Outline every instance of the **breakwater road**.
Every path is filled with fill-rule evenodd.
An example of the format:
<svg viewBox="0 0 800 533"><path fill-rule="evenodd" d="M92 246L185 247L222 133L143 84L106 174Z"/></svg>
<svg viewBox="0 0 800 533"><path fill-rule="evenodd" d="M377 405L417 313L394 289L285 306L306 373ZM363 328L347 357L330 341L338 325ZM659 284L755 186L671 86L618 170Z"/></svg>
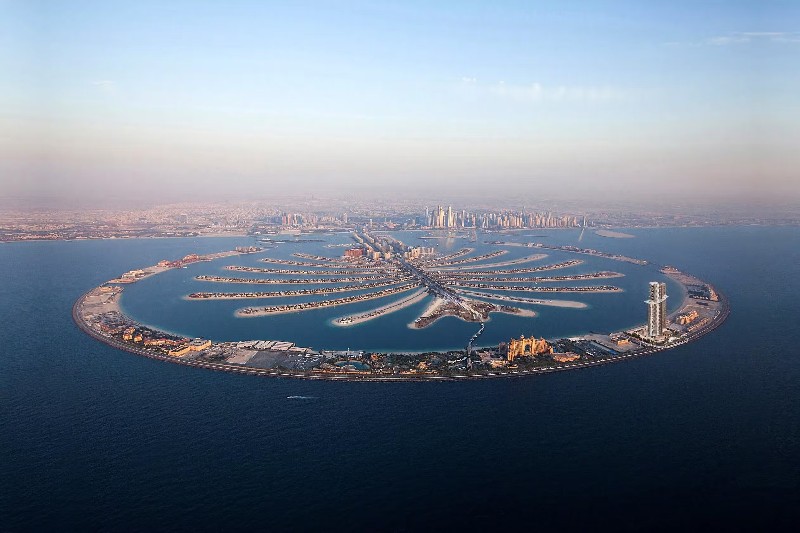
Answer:
<svg viewBox="0 0 800 533"><path fill-rule="evenodd" d="M423 299L427 296L427 289L423 288L418 291L413 293L407 297L378 308L372 309L363 313L341 317L333 320L333 324L339 326L351 326L366 322L385 315L399 310L409 306Z"/></svg>
<svg viewBox="0 0 800 533"><path fill-rule="evenodd" d="M430 270L438 271L459 270L471 270L487 268L495 268L527 263L540 260L548 256L545 254L536 254L520 258L506 261L480 265L474 265L441 267L435 266L430 268Z"/></svg>
<svg viewBox="0 0 800 533"><path fill-rule="evenodd" d="M193 300L252 299L305 296L312 295L323 295L384 287L400 283L400 281L381 281L381 282L333 287L267 292L236 292L232 293L220 292L198 292L187 295L187 299Z"/></svg>
<svg viewBox="0 0 800 533"><path fill-rule="evenodd" d="M239 317L251 317L298 312L354 303L405 292L419 286L417 282L404 284L400 286L369 293L335 299L304 303L264 307L250 307L237 310L235 315Z"/></svg>
<svg viewBox="0 0 800 533"><path fill-rule="evenodd" d="M219 276L201 275L195 277L196 280L209 282L239 284L257 284L268 285L277 284L315 284L338 283L369 281L374 281L376 276L358 276L327 278L314 278L298 279L294 278L272 279L260 279L229 277ZM412 278L402 275L397 275L390 278L395 282L403 281Z"/></svg>
<svg viewBox="0 0 800 533"><path fill-rule="evenodd" d="M291 275L305 275L309 276L313 275L326 276L347 276L352 275L365 276L369 275L374 277L387 275L385 269L377 269L374 273L361 270L338 269L326 268L322 270L277 269L239 266L230 265L223 268L231 271L257 273Z"/></svg>
<svg viewBox="0 0 800 533"><path fill-rule="evenodd" d="M559 276L535 277L480 277L467 274L462 274L454 275L448 274L436 277L440 281L449 284L463 282L497 282L501 283L506 282L512 283L521 282L549 282L576 281L598 279L606 279L624 277L623 274L615 272L598 272L594 273Z"/></svg>
<svg viewBox="0 0 800 533"><path fill-rule="evenodd" d="M624 292L620 287L606 285L596 286L570 287L543 287L515 286L495 285L479 283L462 282L464 283L447 283L448 286L483 289L506 291L533 292L561 292L600 293L607 293Z"/></svg>

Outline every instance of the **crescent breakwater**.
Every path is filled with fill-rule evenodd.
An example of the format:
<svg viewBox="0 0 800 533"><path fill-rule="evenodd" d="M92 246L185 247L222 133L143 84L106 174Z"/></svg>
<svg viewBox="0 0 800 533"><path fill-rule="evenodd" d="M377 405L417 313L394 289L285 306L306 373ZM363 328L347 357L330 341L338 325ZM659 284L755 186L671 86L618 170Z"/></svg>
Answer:
<svg viewBox="0 0 800 533"><path fill-rule="evenodd" d="M77 326L92 337L116 348L154 359L188 366L249 375L314 379L372 381L415 381L481 379L524 376L591 367L648 355L685 344L711 332L724 322L730 311L726 297L709 284L691 275L666 267L661 272L681 284L687 295L680 307L668 316L668 326L663 338L651 339L642 336L643 326L606 334L595 333L567 339L548 339L547 343L555 349L548 353L505 358L504 348L473 348L470 341L467 354L463 350L417 353L376 353L329 351L298 347L288 341L212 342L208 340L183 338L139 323L124 314L117 303L126 285L173 268L190 267L192 262L231 256L241 252L223 252L205 256L187 256L187 262L163 261L156 266L134 271L91 290L80 297L73 306L72 315ZM455 287L434 298L434 304L422 315L432 322L445 315L472 321L475 317L460 314L478 313L484 321L492 311L533 316L533 311L476 300L450 299L453 294L504 301L581 308L583 303L499 295ZM254 315L291 312L351 303L406 292L425 284L418 279L397 281L402 285L350 297L295 305L252 308ZM429 286L398 300L374 309L346 316L353 325L380 317L422 300L435 289ZM550 287L544 289L582 289L603 290L611 286L592 287ZM485 290L502 290L488 282ZM648 264L638 259L637 265Z"/></svg>

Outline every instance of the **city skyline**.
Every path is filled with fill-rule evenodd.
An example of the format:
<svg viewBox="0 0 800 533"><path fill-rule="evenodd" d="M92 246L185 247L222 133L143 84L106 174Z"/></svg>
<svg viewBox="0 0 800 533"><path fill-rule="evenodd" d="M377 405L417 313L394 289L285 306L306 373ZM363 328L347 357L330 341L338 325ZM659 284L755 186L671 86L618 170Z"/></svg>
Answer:
<svg viewBox="0 0 800 533"><path fill-rule="evenodd" d="M790 201L800 196L794 169L799 161L794 147L800 140L797 99L799 76L792 67L800 57L797 6L785 2L680 2L658 5L631 2L549 3L535 8L516 2L488 5L364 2L284 4L237 2L231 4L138 2L134 4L5 2L0 7L6 21L0 45L2 120L0 197L57 198L64 202L115 197L165 198L250 197L313 192L383 194L413 190L421 196L445 196L454 189L466 194L536 195L555 198L592 199L600 195L630 201L659 197L715 203Z"/></svg>

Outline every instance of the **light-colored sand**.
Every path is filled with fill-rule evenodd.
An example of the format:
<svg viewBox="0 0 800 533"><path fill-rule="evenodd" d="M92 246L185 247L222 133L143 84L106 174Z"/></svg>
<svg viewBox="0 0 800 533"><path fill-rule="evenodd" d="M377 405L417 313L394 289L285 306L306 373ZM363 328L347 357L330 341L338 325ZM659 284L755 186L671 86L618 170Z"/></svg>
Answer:
<svg viewBox="0 0 800 533"><path fill-rule="evenodd" d="M390 304L361 313L338 318L332 321L333 324L340 327L348 327L363 323L386 315L402 309L420 301L427 296L427 289L421 289L406 298ZM345 319L350 319L345 323L339 322Z"/></svg>
<svg viewBox="0 0 800 533"><path fill-rule="evenodd" d="M227 363L242 364L246 364L254 356L258 353L256 350L238 350L236 355L229 357L226 361Z"/></svg>
<svg viewBox="0 0 800 533"><path fill-rule="evenodd" d="M596 230L595 233L600 236L610 238L635 238L635 236L630 234L608 230Z"/></svg>

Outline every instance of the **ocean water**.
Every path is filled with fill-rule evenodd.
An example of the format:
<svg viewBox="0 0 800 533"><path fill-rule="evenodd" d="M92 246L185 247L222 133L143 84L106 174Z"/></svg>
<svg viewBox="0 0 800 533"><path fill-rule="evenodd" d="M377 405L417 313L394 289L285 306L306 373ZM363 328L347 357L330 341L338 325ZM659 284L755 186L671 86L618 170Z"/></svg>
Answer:
<svg viewBox="0 0 800 533"><path fill-rule="evenodd" d="M724 326L690 345L632 361L571 372L517 379L455 383L333 383L230 375L162 363L112 349L82 334L71 322L71 305L84 291L121 272L168 257L230 249L242 239L181 239L0 244L0 530L152 530L156 529L379 530L524 528L544 530L589 529L790 529L800 517L800 299L800 228L727 227L723 228L631 230L635 239L612 239L584 233L581 245L674 265L711 282L728 295L733 311ZM577 239L566 234L548 239Z"/></svg>

